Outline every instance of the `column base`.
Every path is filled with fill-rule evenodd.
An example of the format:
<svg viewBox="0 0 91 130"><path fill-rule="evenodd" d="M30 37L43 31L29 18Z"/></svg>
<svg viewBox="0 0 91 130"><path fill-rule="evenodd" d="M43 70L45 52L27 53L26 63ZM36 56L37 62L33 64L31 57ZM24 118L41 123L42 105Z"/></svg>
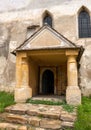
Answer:
<svg viewBox="0 0 91 130"><path fill-rule="evenodd" d="M23 87L21 88L15 88L15 92L14 96L15 98L15 102L19 103L23 102L21 103L26 102L27 99L32 97L32 89L28 87Z"/></svg>
<svg viewBox="0 0 91 130"><path fill-rule="evenodd" d="M80 105L81 103L81 91L78 86L68 86L66 92L66 98L67 104L72 105Z"/></svg>

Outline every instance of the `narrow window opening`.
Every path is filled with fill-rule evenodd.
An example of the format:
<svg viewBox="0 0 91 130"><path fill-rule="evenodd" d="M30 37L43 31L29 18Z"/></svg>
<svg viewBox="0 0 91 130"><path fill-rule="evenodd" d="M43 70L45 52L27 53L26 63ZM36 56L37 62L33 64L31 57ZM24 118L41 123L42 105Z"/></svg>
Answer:
<svg viewBox="0 0 91 130"><path fill-rule="evenodd" d="M44 18L43 21L43 25L47 24L52 27L52 20L51 16L47 13Z"/></svg>
<svg viewBox="0 0 91 130"><path fill-rule="evenodd" d="M87 12L84 10L82 10L79 14L78 18L79 26L79 36L80 38L84 38L91 37L91 30L90 21L90 17L88 13L89 12Z"/></svg>

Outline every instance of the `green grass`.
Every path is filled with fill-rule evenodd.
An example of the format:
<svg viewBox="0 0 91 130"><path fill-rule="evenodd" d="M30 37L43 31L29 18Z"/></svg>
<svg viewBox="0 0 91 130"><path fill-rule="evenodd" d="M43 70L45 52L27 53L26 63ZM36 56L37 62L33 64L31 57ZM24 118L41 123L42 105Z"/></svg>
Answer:
<svg viewBox="0 0 91 130"><path fill-rule="evenodd" d="M91 97L87 98L89 97L83 97L82 100L82 105L78 106L78 111L77 109L78 114L77 117L77 121L75 122L75 126L74 130L91 130Z"/></svg>
<svg viewBox="0 0 91 130"><path fill-rule="evenodd" d="M10 93L4 92L5 91L1 92L0 93L0 112L3 112L5 107L6 107L10 105L15 104L14 99L14 95Z"/></svg>
<svg viewBox="0 0 91 130"><path fill-rule="evenodd" d="M27 103L35 104L39 104L50 105L55 105L60 106L61 105L64 109L65 110L69 112L73 112L74 108L74 106L66 104L66 102L65 101L59 102L60 101L56 102L52 101L40 100L35 100L29 99L28 98Z"/></svg>

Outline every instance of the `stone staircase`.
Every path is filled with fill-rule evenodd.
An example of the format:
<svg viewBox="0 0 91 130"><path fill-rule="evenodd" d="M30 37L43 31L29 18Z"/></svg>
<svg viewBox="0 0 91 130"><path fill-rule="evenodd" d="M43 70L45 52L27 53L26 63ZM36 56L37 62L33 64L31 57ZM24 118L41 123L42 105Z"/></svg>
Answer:
<svg viewBox="0 0 91 130"><path fill-rule="evenodd" d="M63 110L64 109L60 106L41 105L34 105L30 104L26 103L28 104L19 104L13 105L9 107L6 108L4 113L0 114L0 130L5 130L3 129L10 130L65 130L66 128L70 128L70 130L73 130L74 122L76 119L76 112L70 113L67 112Z"/></svg>

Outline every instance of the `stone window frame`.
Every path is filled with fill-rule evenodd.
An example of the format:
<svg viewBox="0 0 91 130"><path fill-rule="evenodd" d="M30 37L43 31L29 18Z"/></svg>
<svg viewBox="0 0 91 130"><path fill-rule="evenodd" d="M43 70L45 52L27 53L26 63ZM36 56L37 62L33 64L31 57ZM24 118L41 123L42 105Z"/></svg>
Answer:
<svg viewBox="0 0 91 130"><path fill-rule="evenodd" d="M91 38L91 37L79 37L79 23L78 19L80 12L84 10L89 14L90 18L90 25L91 23L91 14L88 8L84 6L81 6L77 13L76 18L77 27L76 25L77 31L77 38L80 39L86 39Z"/></svg>
<svg viewBox="0 0 91 130"><path fill-rule="evenodd" d="M41 20L41 26L45 25L44 24L43 22L44 18L46 15L47 13L52 19L52 29L54 26L53 15L50 11L46 10L42 13Z"/></svg>

